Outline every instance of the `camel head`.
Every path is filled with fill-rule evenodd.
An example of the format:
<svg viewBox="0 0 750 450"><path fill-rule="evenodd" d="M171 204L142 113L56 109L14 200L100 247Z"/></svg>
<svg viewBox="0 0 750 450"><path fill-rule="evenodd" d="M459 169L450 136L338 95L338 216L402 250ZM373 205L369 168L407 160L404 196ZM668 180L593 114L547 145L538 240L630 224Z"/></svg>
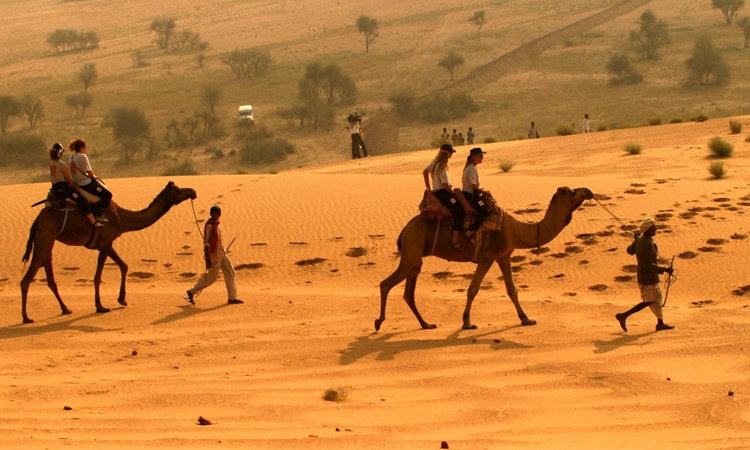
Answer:
<svg viewBox="0 0 750 450"><path fill-rule="evenodd" d="M583 187L574 189L565 186L558 188L551 201L548 210L551 210L559 208L567 212L565 224L567 225L572 218L572 214L585 200L589 200L594 198L593 192L587 188Z"/></svg>
<svg viewBox="0 0 750 450"><path fill-rule="evenodd" d="M196 199L197 195L194 189L190 188L181 188L177 186L174 182L170 181L168 183L159 195L159 197L164 197L170 205L176 205L188 199Z"/></svg>

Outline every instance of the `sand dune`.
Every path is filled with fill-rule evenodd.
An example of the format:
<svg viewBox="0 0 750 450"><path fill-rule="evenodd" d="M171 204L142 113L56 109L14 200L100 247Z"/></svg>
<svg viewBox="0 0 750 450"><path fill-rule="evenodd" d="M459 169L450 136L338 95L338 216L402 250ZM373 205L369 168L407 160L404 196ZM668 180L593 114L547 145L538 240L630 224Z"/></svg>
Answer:
<svg viewBox="0 0 750 450"><path fill-rule="evenodd" d="M403 284L391 291L387 320L379 332L372 330L379 308L379 282L397 267L395 239L403 225L415 214L423 188L420 172L435 150L392 155L269 175L195 176L172 180L199 192L194 208L202 221L212 203L222 204L225 236L236 239L231 252L244 305L228 306L221 281L203 293L193 308L179 297L202 271L199 238L190 203L179 204L151 228L120 237L115 246L130 267L127 308L117 306L118 270L108 264L102 287L107 314L94 314L92 282L96 253L57 244L53 263L62 295L74 314L63 317L40 272L30 290L28 314L38 322L20 326L19 282L24 272L20 259L36 211L27 206L44 196L47 184L1 185L0 229L5 249L0 255L0 423L2 448L321 448L435 449L445 440L452 449L741 449L750 445L750 391L748 354L750 234L750 146L743 135L728 135L727 119L484 145L488 154L480 168L482 180L509 213L521 220L538 221L557 186L589 187L625 225L637 225L646 214L658 217L661 229L656 239L663 257L675 257L678 278L664 312L674 331L655 333L653 316L646 310L629 319L629 333L622 333L612 315L638 302L632 258L624 252L630 235L597 203L587 201L544 254L517 251L513 266L522 304L537 326L520 328L496 267L488 273L471 315L479 330L459 330L472 265L425 258L416 297L425 318L440 327L423 331L401 298ZM129 209L143 209L167 182L166 178L108 179L118 204ZM734 156L725 160L729 175L723 180L709 179L707 141L716 134L736 144ZM456 183L468 148L461 148L450 166ZM344 402L323 401L328 388L347 392ZM630 141L643 145L643 154L627 157L622 148ZM504 159L518 163L508 174L497 168ZM214 422L209 426L196 425L200 415ZM736 118L749 128L750 115Z"/></svg>

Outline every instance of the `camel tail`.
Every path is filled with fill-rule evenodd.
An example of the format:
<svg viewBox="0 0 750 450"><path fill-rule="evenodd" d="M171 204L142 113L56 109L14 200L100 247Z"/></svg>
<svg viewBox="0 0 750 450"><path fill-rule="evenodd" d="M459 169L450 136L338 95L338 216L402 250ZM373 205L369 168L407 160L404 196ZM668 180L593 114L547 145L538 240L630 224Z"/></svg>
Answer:
<svg viewBox="0 0 750 450"><path fill-rule="evenodd" d="M24 263L28 261L34 244L34 237L36 232L37 224L37 220L36 218L30 229L29 237L27 241L26 247L26 251L22 259Z"/></svg>

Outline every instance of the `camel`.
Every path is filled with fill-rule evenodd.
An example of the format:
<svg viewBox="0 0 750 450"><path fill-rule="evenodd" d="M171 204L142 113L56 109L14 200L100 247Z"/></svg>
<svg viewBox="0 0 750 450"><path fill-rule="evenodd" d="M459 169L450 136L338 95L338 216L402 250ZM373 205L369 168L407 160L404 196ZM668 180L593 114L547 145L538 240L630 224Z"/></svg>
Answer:
<svg viewBox="0 0 750 450"><path fill-rule="evenodd" d="M472 324L470 318L471 306L483 279L495 260L498 264L503 275L507 293L514 305L523 326L535 325L536 321L529 319L519 303L517 290L513 281L510 262L510 257L515 249L525 249L538 248L554 239L571 220L573 212L586 200L593 198L593 193L588 188L579 188L572 190L567 187L559 187L553 197L543 219L536 223L523 223L504 212L500 230L483 231L482 241L477 258L477 267L467 294L467 300L464 312L462 329L476 329L476 325ZM415 301L415 291L417 279L421 270L422 258L430 255L434 244L434 256L450 261L469 262L475 254L475 245L462 236L460 243L464 250L460 253L451 246L450 226L438 226L438 222L419 215L411 219L400 233L397 244L400 251L400 262L398 268L389 276L380 283L381 304L380 315L374 322L375 330L379 330L384 321L388 292L406 278L406 283L403 297L423 329L434 329L437 325L426 322L418 311ZM439 231L436 242L436 231Z"/></svg>
<svg viewBox="0 0 750 450"><path fill-rule="evenodd" d="M147 208L139 211L130 211L120 207L113 201L104 216L109 220L103 228L93 228L83 214L77 209L68 212L58 211L51 208L44 208L37 216L31 227L25 253L22 260L26 263L33 248L33 255L27 271L20 283L22 299L22 313L23 323L33 323L26 311L28 289L40 267L44 267L47 279L47 284L59 303L63 316L72 313L63 302L58 292L52 266L52 250L56 240L71 246L82 246L99 251L97 266L94 278L96 313L105 313L110 310L102 305L100 297L100 286L102 271L108 256L120 267L121 279L118 301L119 305L128 306L125 297L125 284L128 267L112 247L113 243L122 233L136 231L149 227L162 217L172 207L187 199L197 198L195 191L189 188L180 188L170 181L162 191L158 194Z"/></svg>

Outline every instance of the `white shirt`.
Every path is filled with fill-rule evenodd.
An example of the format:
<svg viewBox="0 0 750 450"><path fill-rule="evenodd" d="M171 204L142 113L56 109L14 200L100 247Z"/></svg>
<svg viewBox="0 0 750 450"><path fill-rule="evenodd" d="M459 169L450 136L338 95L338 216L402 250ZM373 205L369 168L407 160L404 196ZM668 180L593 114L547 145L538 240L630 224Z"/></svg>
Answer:
<svg viewBox="0 0 750 450"><path fill-rule="evenodd" d="M54 183L66 181L64 174L64 169L68 166L65 162L61 160L53 160L50 164L51 183Z"/></svg>
<svg viewBox="0 0 750 450"><path fill-rule="evenodd" d="M69 163L72 180L77 186L87 186L92 180L88 177L87 172L92 170L89 163L88 157L82 153L75 153L70 156Z"/></svg>
<svg viewBox="0 0 750 450"><path fill-rule="evenodd" d="M351 123L351 121L348 125L349 130L351 134L360 134L361 126L359 122L355 122Z"/></svg>
<svg viewBox="0 0 750 450"><path fill-rule="evenodd" d="M449 179L447 169L447 164L443 165L442 168L433 171L435 161L433 161L424 169L431 173L432 177L432 190L435 191L442 189L444 184L448 184L452 189L452 184Z"/></svg>
<svg viewBox="0 0 750 450"><path fill-rule="evenodd" d="M471 185L479 185L479 177L477 169L474 164L468 164L465 168L463 172L462 181L462 191L473 194L475 192Z"/></svg>

